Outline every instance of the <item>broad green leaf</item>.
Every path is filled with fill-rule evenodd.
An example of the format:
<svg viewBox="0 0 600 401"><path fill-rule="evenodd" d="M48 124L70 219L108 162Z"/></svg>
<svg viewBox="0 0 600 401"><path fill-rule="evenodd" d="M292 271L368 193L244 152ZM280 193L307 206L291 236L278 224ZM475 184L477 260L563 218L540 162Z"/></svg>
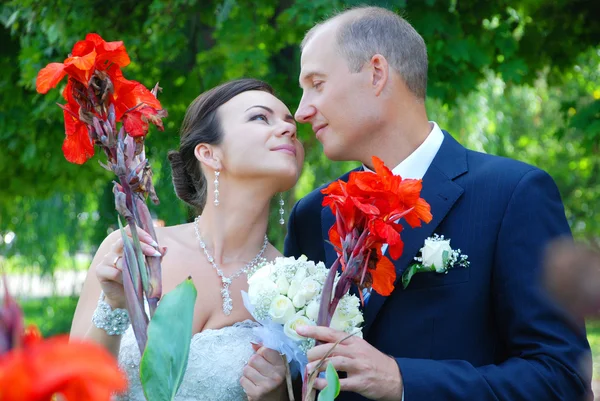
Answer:
<svg viewBox="0 0 600 401"><path fill-rule="evenodd" d="M140 364L140 377L147 401L169 401L173 400L178 390L186 370L192 333L192 325L194 308L197 292L192 280L188 278L172 291L164 295L157 308L148 328L148 340L145 351Z"/></svg>
<svg viewBox="0 0 600 401"><path fill-rule="evenodd" d="M318 401L332 401L339 395L340 391L340 384L338 375L332 363L330 361L326 370L326 374L327 386L320 392L318 397Z"/></svg>

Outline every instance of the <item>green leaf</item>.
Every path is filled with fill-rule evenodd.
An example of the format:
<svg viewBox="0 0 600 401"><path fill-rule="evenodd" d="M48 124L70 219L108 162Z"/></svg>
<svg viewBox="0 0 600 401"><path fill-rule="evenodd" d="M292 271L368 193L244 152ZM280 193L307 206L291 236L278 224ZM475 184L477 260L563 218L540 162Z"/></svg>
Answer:
<svg viewBox="0 0 600 401"><path fill-rule="evenodd" d="M403 272L402 276L402 280L403 288L406 289L409 284L411 279L413 275L417 272L420 265L416 264L414 264L410 266Z"/></svg>
<svg viewBox="0 0 600 401"><path fill-rule="evenodd" d="M168 401L173 400L178 390L186 370L191 339L193 315L197 292L192 280L189 278L163 297L157 308L148 328L148 342L140 366L140 377L147 401Z"/></svg>
<svg viewBox="0 0 600 401"><path fill-rule="evenodd" d="M449 267L448 264L449 256L449 252L447 251L443 251L442 256L442 260L443 266L445 270Z"/></svg>
<svg viewBox="0 0 600 401"><path fill-rule="evenodd" d="M332 401L339 395L340 391L340 384L338 375L332 363L330 361L326 370L326 374L327 386L320 392L318 397L318 401Z"/></svg>

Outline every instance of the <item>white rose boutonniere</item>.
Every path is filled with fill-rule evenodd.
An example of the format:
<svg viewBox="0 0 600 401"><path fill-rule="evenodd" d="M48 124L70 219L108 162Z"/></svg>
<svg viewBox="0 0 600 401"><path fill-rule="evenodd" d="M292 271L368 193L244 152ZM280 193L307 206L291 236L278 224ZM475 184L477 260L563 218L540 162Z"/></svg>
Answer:
<svg viewBox="0 0 600 401"><path fill-rule="evenodd" d="M420 250L419 255L415 257L416 263L409 266L404 272L402 278L403 287L407 288L413 275L422 272L428 272L447 273L450 268L461 267L465 268L469 266L468 256L462 254L460 249L453 250L450 245L450 240L436 234L426 239L423 246Z"/></svg>

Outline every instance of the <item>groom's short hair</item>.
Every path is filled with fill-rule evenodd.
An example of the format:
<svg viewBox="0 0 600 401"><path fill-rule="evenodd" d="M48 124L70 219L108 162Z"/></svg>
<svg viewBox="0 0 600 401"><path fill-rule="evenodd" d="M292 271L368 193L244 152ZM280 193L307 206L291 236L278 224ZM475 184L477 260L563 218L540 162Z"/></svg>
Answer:
<svg viewBox="0 0 600 401"><path fill-rule="evenodd" d="M351 72L359 72L366 62L370 60L373 55L380 54L386 58L389 64L403 79L409 90L417 97L424 100L426 96L428 62L426 45L420 34L404 19L392 11L378 7L359 7L346 10L316 25L307 32L301 44L302 50L320 27L335 20L340 22L336 35L336 39L339 50L346 59Z"/></svg>

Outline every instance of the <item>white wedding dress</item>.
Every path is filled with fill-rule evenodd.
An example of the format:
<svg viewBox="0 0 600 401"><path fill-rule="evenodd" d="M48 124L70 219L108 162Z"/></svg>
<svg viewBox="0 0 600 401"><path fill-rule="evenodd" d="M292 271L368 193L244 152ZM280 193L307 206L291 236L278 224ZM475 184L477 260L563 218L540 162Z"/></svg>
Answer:
<svg viewBox="0 0 600 401"><path fill-rule="evenodd" d="M242 375L242 371L248 360L254 352L251 346L251 341L257 341L251 330L259 325L255 322L248 320L220 329L207 329L193 336L191 342L187 369L180 387L174 400L181 401L235 401L248 400L239 382ZM127 374L129 382L129 390L124 394L117 396L115 400L145 401L139 377L140 354L131 326L122 337L119 356L119 363L121 367Z"/></svg>

